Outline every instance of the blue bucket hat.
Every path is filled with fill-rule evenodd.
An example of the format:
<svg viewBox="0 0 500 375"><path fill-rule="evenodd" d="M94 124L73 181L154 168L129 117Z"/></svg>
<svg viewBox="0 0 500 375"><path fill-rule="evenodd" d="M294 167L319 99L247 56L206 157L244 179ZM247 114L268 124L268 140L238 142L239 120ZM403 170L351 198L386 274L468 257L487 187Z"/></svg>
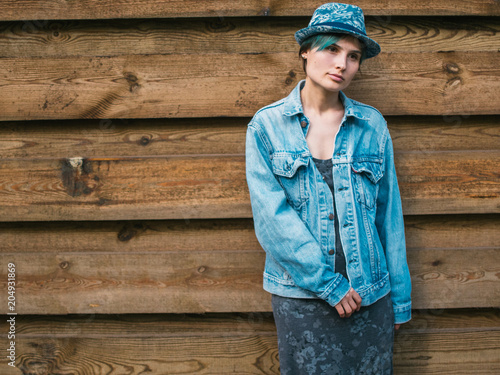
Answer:
<svg viewBox="0 0 500 375"><path fill-rule="evenodd" d="M365 46L365 58L370 58L379 54L381 50L379 44L367 36L365 27L364 16L362 9L354 5L338 3L327 3L317 8L314 13L309 23L308 27L300 30L295 33L295 38L300 45L306 38L313 35L323 33L339 33L352 35L362 41Z"/></svg>

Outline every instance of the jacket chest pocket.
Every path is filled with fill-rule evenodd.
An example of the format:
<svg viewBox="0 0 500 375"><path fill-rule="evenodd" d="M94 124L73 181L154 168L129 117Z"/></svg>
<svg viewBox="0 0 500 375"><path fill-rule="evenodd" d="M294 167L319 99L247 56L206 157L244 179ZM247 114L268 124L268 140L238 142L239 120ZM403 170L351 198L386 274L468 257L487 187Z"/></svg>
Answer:
<svg viewBox="0 0 500 375"><path fill-rule="evenodd" d="M309 192L306 173L306 169L308 164L308 158L298 154L283 152L275 152L272 157L272 168L274 174L284 191L287 199L291 206L298 210L308 199L309 197Z"/></svg>
<svg viewBox="0 0 500 375"><path fill-rule="evenodd" d="M382 164L378 162L364 161L360 162L353 162L351 167L353 172L354 188L357 201L369 209L373 209L375 205L378 194L379 186L379 181L383 175L383 171Z"/></svg>

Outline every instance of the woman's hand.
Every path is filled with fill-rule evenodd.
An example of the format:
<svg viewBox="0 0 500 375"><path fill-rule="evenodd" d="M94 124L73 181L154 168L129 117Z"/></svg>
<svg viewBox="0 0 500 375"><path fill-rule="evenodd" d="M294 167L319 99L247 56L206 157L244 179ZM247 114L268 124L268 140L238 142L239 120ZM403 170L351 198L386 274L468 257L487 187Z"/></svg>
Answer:
<svg viewBox="0 0 500 375"><path fill-rule="evenodd" d="M362 300L358 293L351 287L348 292L344 297L335 307L341 318L350 317L355 311L359 311L361 304Z"/></svg>
<svg viewBox="0 0 500 375"><path fill-rule="evenodd" d="M395 324L394 326L395 330L398 330L400 328L401 324Z"/></svg>

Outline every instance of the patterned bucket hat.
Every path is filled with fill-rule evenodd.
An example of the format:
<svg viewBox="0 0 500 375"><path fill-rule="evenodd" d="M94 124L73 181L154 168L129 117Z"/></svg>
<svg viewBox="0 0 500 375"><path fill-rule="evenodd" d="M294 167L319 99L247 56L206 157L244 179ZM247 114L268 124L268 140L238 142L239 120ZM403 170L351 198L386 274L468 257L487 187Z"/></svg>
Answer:
<svg viewBox="0 0 500 375"><path fill-rule="evenodd" d="M366 50L366 58L374 57L379 54L381 49L378 43L366 35L364 16L362 9L354 5L338 3L327 3L316 9L310 21L308 27L300 30L295 33L295 38L300 45L306 38L319 33L340 33L352 35L360 40L364 43Z"/></svg>

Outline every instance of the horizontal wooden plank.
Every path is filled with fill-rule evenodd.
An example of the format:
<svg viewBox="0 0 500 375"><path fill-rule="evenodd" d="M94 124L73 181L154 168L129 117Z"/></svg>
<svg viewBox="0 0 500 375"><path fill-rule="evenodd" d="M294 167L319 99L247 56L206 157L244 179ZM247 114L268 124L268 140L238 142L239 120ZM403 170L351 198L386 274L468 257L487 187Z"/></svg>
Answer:
<svg viewBox="0 0 500 375"><path fill-rule="evenodd" d="M438 117L430 116L424 116L386 117L388 124L395 152L419 151L424 153L438 151L461 151L465 153L481 150L500 150L500 117L494 116L443 115Z"/></svg>
<svg viewBox="0 0 500 375"><path fill-rule="evenodd" d="M246 126L251 118L211 118L207 119L146 119L142 120L116 119L90 120L5 122L0 124L0 154L3 159L69 158L78 155L89 157L120 157L188 155L236 154L244 154ZM408 151L432 152L437 151L453 151L498 150L500 134L500 117L496 116L390 116L386 118L388 123L396 153Z"/></svg>
<svg viewBox="0 0 500 375"><path fill-rule="evenodd" d="M237 155L227 156L124 158L73 158L67 159L5 160L0 163L0 210L4 212L0 221L75 220L119 220L125 218L129 220L252 217L245 174L244 156ZM499 211L499 181L497 167L500 157L500 153L493 151L468 153L456 152L428 153L401 153L396 161L404 211L406 215L456 213L494 213Z"/></svg>
<svg viewBox="0 0 500 375"><path fill-rule="evenodd" d="M413 319L406 325L402 325L401 330L396 333L394 351L394 369L396 374L455 374L466 375L471 373L482 374L496 374L500 369L498 340L499 330L499 310L478 310L457 310L453 311L435 310L413 312ZM484 312L484 320L478 318Z"/></svg>
<svg viewBox="0 0 500 375"><path fill-rule="evenodd" d="M496 247L500 242L500 217L497 215L440 215L436 216L409 216L405 217L405 224L406 242L408 250L456 249L464 249L487 248L491 249Z"/></svg>
<svg viewBox="0 0 500 375"><path fill-rule="evenodd" d="M465 213L491 213L500 211L500 172L497 167L500 162L500 153L495 151L487 152L476 151L467 153L459 152L427 153L414 152L400 153L395 161L403 204L403 211L407 214Z"/></svg>
<svg viewBox="0 0 500 375"><path fill-rule="evenodd" d="M73 19L146 18L183 17L204 17L255 16L283 16L312 15L314 9L318 6L318 2L310 0L303 1L293 0L274 2L257 0L234 2L228 1L206 0L202 3L192 0L150 0L146 2L138 0L130 1L102 0L83 0L59 3L46 0L1 0L0 5L1 20L18 20ZM360 0L355 3L362 7L365 13L369 15L458 15L500 15L497 2L493 0L473 0L466 2L458 0L430 0L407 2L392 0L377 1L371 0Z"/></svg>
<svg viewBox="0 0 500 375"><path fill-rule="evenodd" d="M29 313L60 313L69 306L70 312L95 311L116 313L115 309L125 312L144 307L156 311L194 312L209 306L212 310L264 310L269 308L265 293L260 286L264 255L255 237L251 220L223 220L154 221L144 222L86 222L0 223L0 242L2 246L2 264L14 261L24 285L21 292L30 307ZM406 237L414 288L414 304L420 308L461 306L500 305L498 276L500 232L500 217L492 215L469 215L465 216L406 216ZM221 297L210 299L208 306L199 287ZM98 306L107 289L113 298ZM164 304L160 306L155 301L164 294ZM151 287L158 296L150 299ZM75 294L79 296L75 305Z"/></svg>
<svg viewBox="0 0 500 375"><path fill-rule="evenodd" d="M262 277L265 253L257 247L252 250L173 251L77 252L37 251L12 253L2 252L0 256L1 264L14 263L16 270L16 312L23 314L123 313L179 313L271 311L270 295L262 289ZM408 249L408 260L413 285L412 294L413 307L417 309L437 308L500 307L500 248L495 246L486 248ZM1 273L0 286L7 291L7 267ZM8 307L6 291L1 297L2 306Z"/></svg>
<svg viewBox="0 0 500 375"><path fill-rule="evenodd" d="M60 317L18 316L16 324L16 365L25 373L39 373L41 368L54 373L85 373L102 374L111 372L137 374L145 372L159 373L220 374L279 374L277 339L272 315L268 313L252 313L248 314L208 314L204 316L184 315L127 315L109 316L97 315ZM414 311L413 319L396 332L394 356L395 374L437 374L450 373L462 375L469 374L496 374L500 369L498 341L500 337L500 318L498 310L453 310L449 311L432 310L428 311ZM9 347L6 335L2 335L0 341L5 348ZM5 318L0 323L2 331L7 332L8 326ZM9 371L8 365L4 365L5 371Z"/></svg>
<svg viewBox="0 0 500 375"><path fill-rule="evenodd" d="M8 22L0 23L0 49L2 57L28 57L99 56L113 56L135 54L173 54L238 53L253 53L298 52L298 46L294 38L294 33L308 24L309 19L304 17L296 18L215 18L155 20L110 20L106 22L100 21L66 21ZM454 17L367 17L367 34L377 40L384 52L411 52L415 53L440 51L485 52L496 52L500 41L500 26L497 19L492 17L461 17L459 21Z"/></svg>
<svg viewBox="0 0 500 375"><path fill-rule="evenodd" d="M456 249L443 251L435 250L408 251L408 262L412 279L412 304L417 308L494 307L500 307L500 249L482 249L472 250Z"/></svg>
<svg viewBox="0 0 500 375"><path fill-rule="evenodd" d="M103 220L176 218L180 219L230 217L251 217L251 211L245 177L244 155L234 156L178 157L73 159L52 160L42 159L29 162L13 160L0 162L0 200L4 200L0 205L0 211L13 214L2 221L49 220Z"/></svg>
<svg viewBox="0 0 500 375"><path fill-rule="evenodd" d="M186 220L63 222L0 222L0 241L3 253L17 253L21 254L40 253L87 253L92 252L121 253L124 257L127 253L190 252L214 252L254 251L261 249L254 232L252 219L227 219L199 220ZM460 249L473 251L478 248L493 249L500 243L500 215L435 215L431 216L405 216L406 245L409 251L426 250L447 250Z"/></svg>
<svg viewBox="0 0 500 375"><path fill-rule="evenodd" d="M210 218L252 217L245 172L245 162L243 154L220 156L198 156L123 158L75 158L65 159L5 160L0 163L0 209L3 213L0 221L103 220L185 219ZM497 213L500 206L498 171L496 167L500 160L499 151L478 151L472 153L452 152L423 153L419 152L399 153L396 165L405 214L482 213Z"/></svg>
<svg viewBox="0 0 500 375"><path fill-rule="evenodd" d="M42 65L39 58L0 58L0 69L7 72L0 79L3 94L0 98L1 120L69 119L90 118L141 118L234 116L239 117L251 116L261 107L286 96L303 75L297 56L291 53L268 54L215 54L193 55L137 55L87 58L81 57L45 58ZM451 53L401 53L383 54L375 59L367 60L360 74L346 91L349 96L376 107L385 115L454 115L497 114L500 107L500 97L496 94L500 86L500 56L494 52ZM190 69L185 69L188 58Z"/></svg>
<svg viewBox="0 0 500 375"><path fill-rule="evenodd" d="M271 296L262 289L262 272L264 268L264 259L262 250L228 252L219 251L207 252L183 252L179 253L165 252L127 253L125 257L122 253L33 253L22 255L1 253L0 258L4 265L10 262L16 264L16 312L24 314L123 313L161 313L263 311L270 311ZM4 281L0 281L3 290L7 290L7 275L2 271ZM8 307L6 292L1 295L2 306Z"/></svg>

